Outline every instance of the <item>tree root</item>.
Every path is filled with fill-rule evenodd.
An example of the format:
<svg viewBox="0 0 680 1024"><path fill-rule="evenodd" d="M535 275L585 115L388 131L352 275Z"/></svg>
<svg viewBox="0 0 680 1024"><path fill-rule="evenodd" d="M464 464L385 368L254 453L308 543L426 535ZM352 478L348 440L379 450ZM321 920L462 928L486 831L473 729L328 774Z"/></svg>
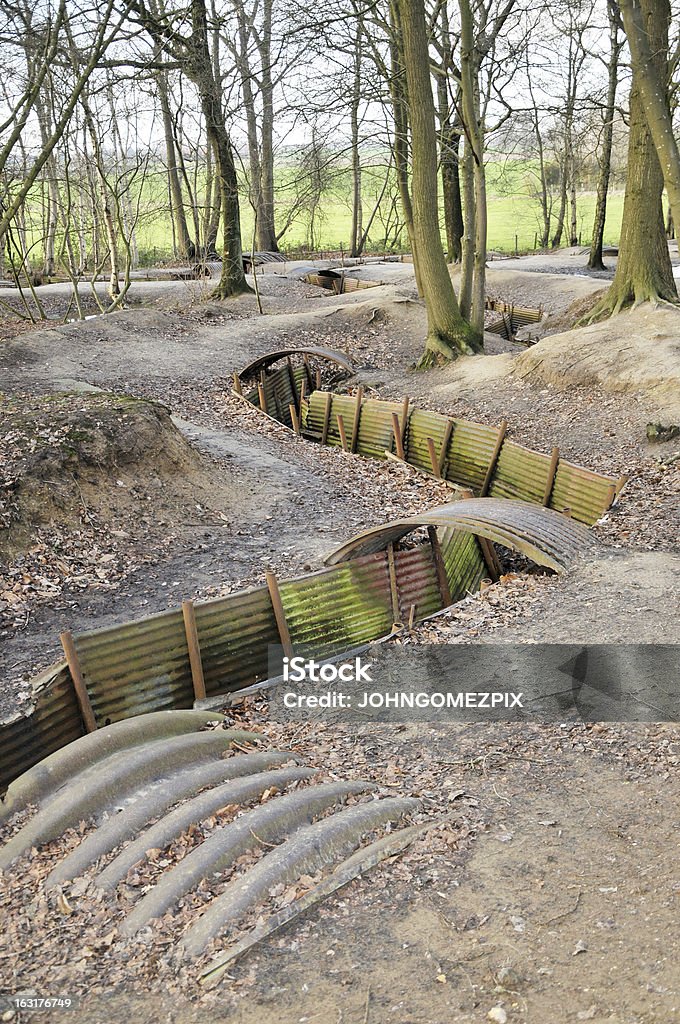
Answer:
<svg viewBox="0 0 680 1024"><path fill-rule="evenodd" d="M653 289L649 289L642 293L631 294L630 291L622 295L609 297L609 292L598 302L591 312L577 321L575 327L589 326L603 320L617 315L625 309L635 309L642 305L649 303L655 307L664 306L675 308L680 304L680 300L666 297Z"/></svg>

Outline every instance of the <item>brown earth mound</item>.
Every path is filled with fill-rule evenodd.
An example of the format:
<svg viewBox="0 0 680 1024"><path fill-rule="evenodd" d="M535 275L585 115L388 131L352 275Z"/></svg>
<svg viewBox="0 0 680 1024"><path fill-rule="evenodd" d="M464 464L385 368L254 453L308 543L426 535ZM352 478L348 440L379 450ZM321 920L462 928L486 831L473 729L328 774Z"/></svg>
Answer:
<svg viewBox="0 0 680 1024"><path fill-rule="evenodd" d="M158 404L110 394L94 395L11 396L3 399L0 411L0 556L11 557L31 546L37 529L46 525L74 527L100 518L111 525L129 529L141 524L152 502L157 517L159 503L169 515L183 496L188 481L199 482L203 469L202 460L174 425L167 409Z"/></svg>

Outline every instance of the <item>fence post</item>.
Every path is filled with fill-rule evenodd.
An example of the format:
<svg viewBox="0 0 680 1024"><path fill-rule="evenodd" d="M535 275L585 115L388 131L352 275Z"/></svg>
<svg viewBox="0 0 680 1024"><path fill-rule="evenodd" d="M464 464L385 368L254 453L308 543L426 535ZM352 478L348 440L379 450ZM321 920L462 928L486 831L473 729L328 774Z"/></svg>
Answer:
<svg viewBox="0 0 680 1024"><path fill-rule="evenodd" d="M202 700L206 698L206 693L201 654L193 602L185 599L182 603L182 611L189 656L195 700Z"/></svg>
<svg viewBox="0 0 680 1024"><path fill-rule="evenodd" d="M73 637L70 631L64 631L59 635L73 683L75 693L85 728L88 733L96 731L97 725L82 672L80 661Z"/></svg>
<svg viewBox="0 0 680 1024"><path fill-rule="evenodd" d="M486 496L494 474L501 449L505 439L508 425L506 420L502 420L500 425L496 442L482 487L480 493L482 497Z"/></svg>
<svg viewBox="0 0 680 1024"><path fill-rule="evenodd" d="M553 447L551 457L545 489L542 501L543 506L548 508L554 485L560 452L558 447Z"/></svg>
<svg viewBox="0 0 680 1024"><path fill-rule="evenodd" d="M277 579L273 572L267 570L265 577L272 604L279 635L285 656L289 657L293 657L293 649L281 597Z"/></svg>

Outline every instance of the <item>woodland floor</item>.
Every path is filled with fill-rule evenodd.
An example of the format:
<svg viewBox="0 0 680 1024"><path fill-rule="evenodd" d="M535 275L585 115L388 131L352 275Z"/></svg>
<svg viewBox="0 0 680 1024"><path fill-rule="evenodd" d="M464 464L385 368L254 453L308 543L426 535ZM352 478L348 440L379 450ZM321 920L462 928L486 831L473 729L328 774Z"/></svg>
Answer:
<svg viewBox="0 0 680 1024"><path fill-rule="evenodd" d="M130 300L140 305L113 315L21 334L0 342L0 481L12 479L11 513L19 522L0 548L0 718L27 701L29 676L59 657L58 633L99 627L257 582L270 566L283 578L317 566L333 547L366 526L449 500L446 488L407 469L313 446L259 416L229 394L231 372L261 353L290 344L324 344L348 351L365 386L385 398L409 394L415 403L488 423L507 418L513 439L605 472L631 475L618 504L593 531L603 543L601 556L564 577L516 572L415 631L413 639L427 642L528 641L676 641L680 561L677 507L680 439L652 445L644 434L647 422L680 423L680 312L639 310L606 324L564 334L606 282L585 272L581 255L566 253L491 264L489 292L499 299L548 309L550 336L528 350L492 339L491 354L423 375L411 372L422 342L424 318L408 263L367 266L359 274L385 284L336 298L298 280L266 274L260 279L266 316L259 318L252 296L221 304L207 301L203 283L135 282ZM312 723L301 731L269 721L265 700L245 707L248 724L343 774L398 779L399 790L424 794L428 810L453 814L447 834L435 831L393 865L379 869L249 956L216 990L199 998L191 976L146 955L88 954L88 900L66 926L59 919L27 958L12 948L0 952L0 992L54 983L85 998L73 1021L317 1021L321 1024L484 1022L493 1006L504 1007L509 1020L652 1024L680 1019L680 940L676 931L680 893L680 733L676 726L604 726L326 727ZM37 857L18 903L27 907L43 868ZM652 350L651 369L642 374L640 353ZM628 361L615 353L623 338L630 349ZM156 410L151 401L168 406L175 420Z"/></svg>

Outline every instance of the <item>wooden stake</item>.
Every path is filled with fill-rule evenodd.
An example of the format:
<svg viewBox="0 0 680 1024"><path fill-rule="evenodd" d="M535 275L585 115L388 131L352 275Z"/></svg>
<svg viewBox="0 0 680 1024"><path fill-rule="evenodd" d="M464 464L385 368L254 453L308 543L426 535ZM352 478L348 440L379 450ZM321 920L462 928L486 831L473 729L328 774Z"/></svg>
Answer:
<svg viewBox="0 0 680 1024"><path fill-rule="evenodd" d="M434 440L428 436L426 440L430 458L433 475L438 478L440 477L441 473L440 474L439 460L437 456Z"/></svg>
<svg viewBox="0 0 680 1024"><path fill-rule="evenodd" d="M337 419L338 429L343 450L348 452L348 447L346 433L345 429L343 416L341 414L337 414Z"/></svg>
<svg viewBox="0 0 680 1024"><path fill-rule="evenodd" d="M393 624L400 623L400 615L398 589L394 549L394 545L391 541L387 547L387 553L391 600L392 608Z"/></svg>
<svg viewBox="0 0 680 1024"><path fill-rule="evenodd" d="M233 377L233 382L234 390L238 395L242 395L242 389L241 385L240 378L237 372L234 372Z"/></svg>
<svg viewBox="0 0 680 1024"><path fill-rule="evenodd" d="M258 392L260 407L260 409L266 413L267 411L265 392L262 383L258 383Z"/></svg>
<svg viewBox="0 0 680 1024"><path fill-rule="evenodd" d="M321 374L321 370L317 368L315 374L315 385L317 390L321 390L322 381Z"/></svg>
<svg viewBox="0 0 680 1024"><path fill-rule="evenodd" d="M552 494L560 455L559 447L553 447L551 455L551 459L549 467L547 480L542 502L543 506L548 507L550 503L550 499Z"/></svg>
<svg viewBox="0 0 680 1024"><path fill-rule="evenodd" d="M453 431L454 421L449 419L446 426L442 441L439 460L439 476L443 476L446 462L446 457L451 437Z"/></svg>
<svg viewBox="0 0 680 1024"><path fill-rule="evenodd" d="M332 394L328 392L325 395L325 399L324 418L321 437L321 444L324 445L327 443L327 439L329 426L332 400Z"/></svg>
<svg viewBox="0 0 680 1024"><path fill-rule="evenodd" d="M279 634L285 656L289 657L293 657L293 649L281 597L277 579L273 572L267 571L265 577L271 600Z"/></svg>
<svg viewBox="0 0 680 1024"><path fill-rule="evenodd" d="M500 577L502 570L492 543L486 538L477 535L478 541L486 567L493 582L496 582Z"/></svg>
<svg viewBox="0 0 680 1024"><path fill-rule="evenodd" d="M358 443L359 429L363 396L363 388L361 385L357 391L351 445L351 451L356 452Z"/></svg>
<svg viewBox="0 0 680 1024"><path fill-rule="evenodd" d="M507 421L503 420L500 425L495 445L483 484L480 493L482 497L486 495L494 475L499 455L507 433Z"/></svg>
<svg viewBox="0 0 680 1024"><path fill-rule="evenodd" d="M311 391L313 389L313 378L308 354L303 354L303 361L305 369L306 379L307 385Z"/></svg>
<svg viewBox="0 0 680 1024"><path fill-rule="evenodd" d="M296 434L300 435L300 423L295 403L289 403L289 410L293 429Z"/></svg>
<svg viewBox="0 0 680 1024"><path fill-rule="evenodd" d="M72 679L76 697L85 729L89 733L97 730L97 725L82 671L78 654L73 637L70 631L65 631L60 634L60 639Z"/></svg>
<svg viewBox="0 0 680 1024"><path fill-rule="evenodd" d="M392 420L393 432L397 456L401 461L405 461L405 454L402 436L402 432L397 412L392 412Z"/></svg>
<svg viewBox="0 0 680 1024"><path fill-rule="evenodd" d="M292 363L289 356L287 359L287 364L288 374L290 382L292 395L295 403L297 403L297 391L296 383Z"/></svg>
<svg viewBox="0 0 680 1024"><path fill-rule="evenodd" d="M189 656L195 700L202 700L206 698L206 693L201 654L193 602L185 599L182 603L182 611Z"/></svg>
<svg viewBox="0 0 680 1024"><path fill-rule="evenodd" d="M443 607L449 607L452 603L452 599L447 575L437 531L434 526L427 526L428 537L432 548L439 587L443 602Z"/></svg>

